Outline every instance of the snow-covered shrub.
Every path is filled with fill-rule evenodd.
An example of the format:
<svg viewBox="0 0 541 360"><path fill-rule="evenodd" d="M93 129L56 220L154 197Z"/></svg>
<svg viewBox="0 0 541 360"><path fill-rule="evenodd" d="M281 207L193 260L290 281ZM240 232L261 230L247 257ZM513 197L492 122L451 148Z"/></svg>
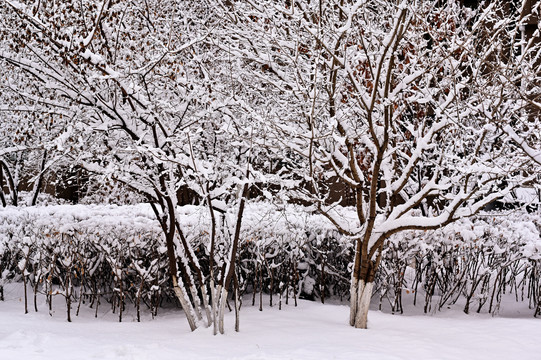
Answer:
<svg viewBox="0 0 541 360"><path fill-rule="evenodd" d="M324 298L329 295L347 298L349 289L349 278L347 274L347 266L352 257L352 247L350 242L339 234L336 230L323 216L308 213L305 208L292 205L279 209L267 204L258 203L250 206L243 221L243 243L241 249L239 268L240 280L244 292L253 292L252 303L255 303L256 292L265 292L271 294L270 302L272 306L274 293L279 297L279 303L284 296L286 303L291 295L296 302L297 297L309 299Z"/></svg>
<svg viewBox="0 0 541 360"><path fill-rule="evenodd" d="M424 311L429 312L434 305L438 311L444 306L456 303L458 299L465 299L464 311L468 313L474 304L478 313L485 306L488 312L498 312L503 293L515 292L517 301L527 298L537 314L539 310L539 296L541 281L538 273L541 268L541 243L539 215L518 212L508 214L488 213L472 218L464 219L436 231L420 232L410 232L391 238L389 247L384 252L381 271L378 275L380 290L380 305L384 298L388 300L393 311L402 311L401 295L403 291L415 293L415 303L420 293L424 298ZM438 300L433 304L433 298Z"/></svg>
<svg viewBox="0 0 541 360"><path fill-rule="evenodd" d="M22 278L26 286L28 279L35 294L42 294L46 296L51 311L53 298L59 295L63 297L67 305L69 319L73 302L77 301L77 313L82 302L89 302L97 308L101 297L113 304L113 308L118 307L121 318L125 297L129 297L138 308L141 301L146 302L155 311L152 303L159 303L154 297L159 297L167 278L164 273L166 258L160 250L161 231L145 207L123 207L107 206L97 207L76 205L29 208L7 208L0 211L0 256L2 260L1 270L2 280L18 281Z"/></svg>

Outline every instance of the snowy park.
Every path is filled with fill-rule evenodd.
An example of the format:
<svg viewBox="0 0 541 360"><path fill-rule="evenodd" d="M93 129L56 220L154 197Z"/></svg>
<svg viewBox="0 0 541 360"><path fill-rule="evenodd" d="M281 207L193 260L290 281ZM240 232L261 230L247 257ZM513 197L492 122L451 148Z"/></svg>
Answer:
<svg viewBox="0 0 541 360"><path fill-rule="evenodd" d="M127 0L0 0L0 359L173 359L541 359L541 0Z"/></svg>

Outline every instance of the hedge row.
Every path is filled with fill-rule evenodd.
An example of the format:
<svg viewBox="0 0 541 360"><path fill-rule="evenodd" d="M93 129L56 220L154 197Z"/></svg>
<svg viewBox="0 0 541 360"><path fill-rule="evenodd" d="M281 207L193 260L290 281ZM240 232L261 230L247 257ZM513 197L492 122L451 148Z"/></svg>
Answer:
<svg viewBox="0 0 541 360"><path fill-rule="evenodd" d="M45 296L51 312L58 299L66 305L68 321L85 304L95 309L96 317L105 302L121 318L128 303L135 307L139 320L142 307L155 315L162 305L176 302L167 272L168 266L165 244L158 224L148 206L75 206L64 205L35 208L7 208L0 211L0 300L5 281L23 281L25 290L25 312L33 301L36 312L38 296ZM396 312L404 312L403 294L410 293L415 305L422 306L425 312L439 310L460 300L465 312L476 310L498 313L504 293L512 293L517 301L526 302L535 315L541 315L541 244L538 215L520 213L504 216L485 214L474 219L467 219L436 231L402 233L390 239L384 252L373 298L374 303ZM262 307L263 293L270 294L270 306L303 298L323 301L330 297L348 300L350 274L349 270L353 249L352 241L339 235L321 216L309 214L301 208L292 206L282 210L262 203L249 205L243 224L242 240L237 265L237 277L241 293L251 296L251 302ZM179 209L182 225L207 279L209 275L209 221L204 207L187 206ZM215 264L218 269L227 255L232 222L227 214L220 219Z"/></svg>

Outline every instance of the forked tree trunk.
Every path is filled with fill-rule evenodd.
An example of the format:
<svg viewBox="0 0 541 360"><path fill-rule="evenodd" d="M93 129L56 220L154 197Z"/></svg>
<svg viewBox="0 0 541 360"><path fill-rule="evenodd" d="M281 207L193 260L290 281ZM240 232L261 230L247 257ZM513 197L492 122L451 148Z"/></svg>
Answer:
<svg viewBox="0 0 541 360"><path fill-rule="evenodd" d="M190 290L197 314L198 320L202 320L201 306L195 282L197 280L200 288L202 301L203 301L203 307L205 311L207 319L207 326L210 326L212 319L209 307L207 290L198 261L183 233L181 229L178 221L176 221L176 228L180 238L182 247L184 251L188 263L184 264L185 272L188 277ZM195 277L189 274L191 270L195 273Z"/></svg>

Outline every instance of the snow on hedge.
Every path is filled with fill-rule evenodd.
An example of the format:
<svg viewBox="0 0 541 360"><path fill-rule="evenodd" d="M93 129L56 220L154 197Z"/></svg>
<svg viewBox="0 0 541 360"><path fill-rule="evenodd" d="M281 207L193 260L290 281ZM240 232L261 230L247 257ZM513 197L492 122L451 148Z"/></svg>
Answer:
<svg viewBox="0 0 541 360"><path fill-rule="evenodd" d="M69 317L72 310L78 311L83 301L97 310L104 299L122 319L122 311L127 303L149 309L154 316L162 304L175 301L169 281L165 241L160 227L149 205L141 204L130 206L100 205L59 205L42 207L0 208L0 292L5 281L23 281L28 289L37 296L45 296L52 310L53 298L65 301ZM414 293L415 302L421 304L426 312L460 301L465 303L465 311L479 311L498 312L503 293L515 292L517 300L526 302L535 314L540 314L541 282L541 248L539 215L516 212L505 214L484 214L475 218L462 220L436 231L406 232L392 238L383 254L373 301L393 311L403 311L402 296L403 292ZM248 205L244 216L237 268L241 292L253 294L252 303L256 302L256 294L265 293L278 296L275 302L302 297L324 300L328 296L348 297L351 260L354 249L352 241L340 235L323 216L311 213L301 206L289 205L280 209L268 203L253 203ZM185 206L178 209L180 223L187 238L193 245L205 276L209 275L208 267L210 222L208 208L197 206ZM228 251L236 213L234 209L218 218L218 244L214 262L219 268ZM344 221L354 221L353 210L340 208ZM29 294L25 302L32 301Z"/></svg>

